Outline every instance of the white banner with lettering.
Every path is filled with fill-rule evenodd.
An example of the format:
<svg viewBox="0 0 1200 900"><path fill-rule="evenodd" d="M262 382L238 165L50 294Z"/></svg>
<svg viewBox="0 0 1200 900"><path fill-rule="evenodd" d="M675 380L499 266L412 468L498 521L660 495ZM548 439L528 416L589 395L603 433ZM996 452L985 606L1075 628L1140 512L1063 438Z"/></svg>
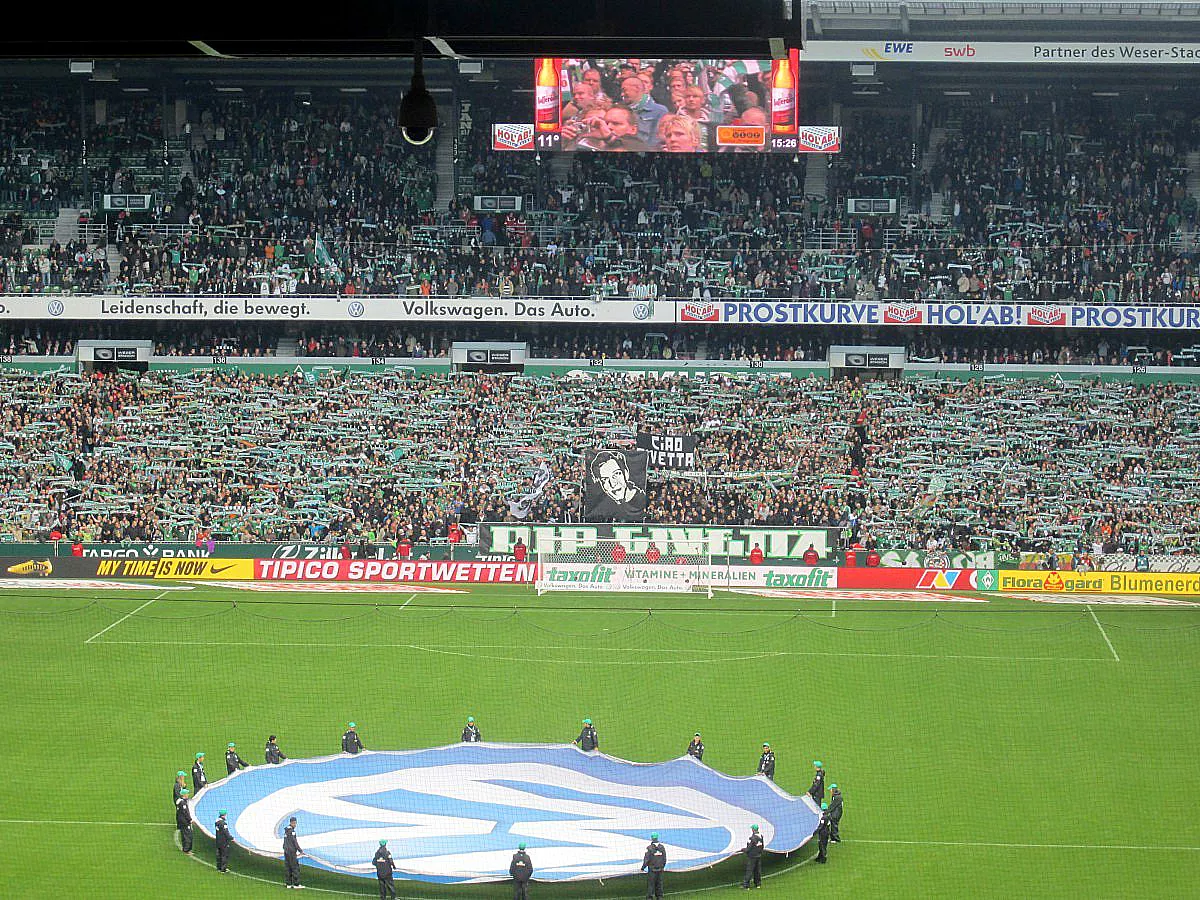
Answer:
<svg viewBox="0 0 1200 900"><path fill-rule="evenodd" d="M405 321L474 322L783 325L825 325L1183 330L1200 330L1200 306L1097 305L955 302L775 300L655 300L568 298L413 298L391 296L229 297L216 296L134 297L85 295L0 296L0 320L96 320L117 322L144 320L198 321L399 322Z"/></svg>
<svg viewBox="0 0 1200 900"><path fill-rule="evenodd" d="M119 321L146 320L203 321L208 320L299 321L309 322L330 321L545 322L583 323L671 323L677 320L673 302L623 299L516 297L415 297L387 295L313 296L290 295L272 296L179 295L175 296L25 295L0 297L0 319L47 319Z"/></svg>
<svg viewBox="0 0 1200 900"><path fill-rule="evenodd" d="M1192 65L1200 63L1200 43L1084 42L997 42L963 40L941 41L809 41L801 53L802 62L895 62L928 63L937 62L1003 64L1174 65Z"/></svg>

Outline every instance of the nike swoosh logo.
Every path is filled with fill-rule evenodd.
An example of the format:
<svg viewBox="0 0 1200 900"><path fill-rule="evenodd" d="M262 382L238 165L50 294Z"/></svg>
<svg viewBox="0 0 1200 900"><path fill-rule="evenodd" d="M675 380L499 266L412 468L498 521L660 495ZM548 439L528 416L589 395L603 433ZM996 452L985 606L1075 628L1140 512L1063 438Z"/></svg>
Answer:
<svg viewBox="0 0 1200 900"><path fill-rule="evenodd" d="M211 574L219 574L229 569L234 567L235 564L231 564L221 567L212 566L211 570Z"/></svg>

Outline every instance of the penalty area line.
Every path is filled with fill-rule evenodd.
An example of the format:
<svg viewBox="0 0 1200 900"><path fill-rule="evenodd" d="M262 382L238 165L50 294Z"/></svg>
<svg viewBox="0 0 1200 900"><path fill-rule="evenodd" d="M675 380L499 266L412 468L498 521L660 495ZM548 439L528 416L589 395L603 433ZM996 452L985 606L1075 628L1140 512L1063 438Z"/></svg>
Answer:
<svg viewBox="0 0 1200 900"><path fill-rule="evenodd" d="M583 644L568 646L546 646L539 650L588 650L594 652L647 654L652 653L740 654L724 656L709 656L703 659L685 660L689 664L695 662L718 663L763 658L822 656L820 657L1014 662L1097 662L1107 664L1113 661L1106 657L1010 656L900 653L849 651L758 650L749 648L738 650L637 648L627 647L610 647ZM529 662L528 657L508 657L481 655L476 652L481 649L509 649L511 645L474 645L471 653L456 650L462 645L419 644L374 642L368 643L318 642L239 641L139 640L116 640L103 640L106 645L144 645L210 647L264 647L271 648L412 650L427 653L504 661ZM576 664L578 659L542 659L546 663ZM599 665L630 665L635 663L615 663L593 659L593 663Z"/></svg>
<svg viewBox="0 0 1200 900"><path fill-rule="evenodd" d="M741 882L734 882L689 889L685 891L665 891L663 896L681 896L739 887ZM346 896L365 897L374 897L374 892L351 891L305 885L305 889L323 893ZM786 874L811 862L814 857L809 857L785 868L763 874L764 880ZM266 884L278 885L280 881L231 870L227 873L237 877ZM191 860L216 871L216 864L193 853L189 855ZM409 895L396 894L397 900L428 900L426 896L417 897ZM178 831L176 831L173 839L176 848L181 850L181 843ZM581 900L611 900L611 896L598 898L581 898ZM604 880L598 879L602 886Z"/></svg>
<svg viewBox="0 0 1200 900"><path fill-rule="evenodd" d="M100 631L94 634L83 643L89 644L118 625L135 615L150 605L157 600L161 599L167 595L170 591L163 591L163 592L147 601L129 613L123 616Z"/></svg>
<svg viewBox="0 0 1200 900"><path fill-rule="evenodd" d="M1107 633L1102 624L1097 617L1091 605L1087 603L1086 607L1088 611L1100 632L1113 657L1116 662L1120 662L1120 659Z"/></svg>

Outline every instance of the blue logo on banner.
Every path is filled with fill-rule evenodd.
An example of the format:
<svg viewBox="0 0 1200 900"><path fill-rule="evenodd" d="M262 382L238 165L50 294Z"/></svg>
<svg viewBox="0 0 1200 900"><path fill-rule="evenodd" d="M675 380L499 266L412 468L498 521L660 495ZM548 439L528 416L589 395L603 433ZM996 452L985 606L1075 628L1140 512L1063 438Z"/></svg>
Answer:
<svg viewBox="0 0 1200 900"><path fill-rule="evenodd" d="M793 798L762 777L730 778L688 757L657 764L636 764L597 753L586 754L570 745L455 744L447 747L405 752L370 752L252 767L201 790L192 807L198 825L210 835L219 809L225 809L235 843L259 855L281 857L283 831L291 815L298 818L297 835L308 865L373 878L371 857L384 838L402 876L441 884L507 880L509 863L518 843L525 843L533 859L537 881L589 880L637 873L650 832L658 832L667 849L669 871L705 868L738 853L745 845L752 824L758 823L769 851L790 852L807 842L819 817L809 797Z"/></svg>

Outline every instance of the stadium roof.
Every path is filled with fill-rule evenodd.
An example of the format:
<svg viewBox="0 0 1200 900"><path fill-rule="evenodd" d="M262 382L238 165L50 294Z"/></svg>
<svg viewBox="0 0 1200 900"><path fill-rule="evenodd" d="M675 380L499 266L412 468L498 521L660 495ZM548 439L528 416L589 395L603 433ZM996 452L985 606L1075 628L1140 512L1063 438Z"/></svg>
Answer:
<svg viewBox="0 0 1200 900"><path fill-rule="evenodd" d="M1179 28L1196 27L1191 39L1200 35L1200 2L1129 2L1125 0L1092 0L1088 2L1009 2L1002 0L987 2L960 2L956 0L885 2L878 0L813 0L807 4L807 39L882 37L940 38L1012 40L1069 36L1076 40L1118 36L1126 40L1148 40L1188 39Z"/></svg>
<svg viewBox="0 0 1200 900"><path fill-rule="evenodd" d="M794 46L803 40L913 37L1006 40L1070 36L1074 39L1188 40L1191 26L1200 32L1200 4L1189 2L1140 3L1112 0L1085 2L989 2L849 0L634 0L505 0L501 2L434 0L343 0L332 14L277 16L265 8L254 15L234 0L209 0L203 14L185 22L165 16L161 5L142 0L126 0L118 15L62 16L53 29L9 27L0 42L0 56L36 58L82 56L107 58L232 56L245 57L408 56L415 37L437 37L425 50L469 56L607 55L767 56L772 37Z"/></svg>

